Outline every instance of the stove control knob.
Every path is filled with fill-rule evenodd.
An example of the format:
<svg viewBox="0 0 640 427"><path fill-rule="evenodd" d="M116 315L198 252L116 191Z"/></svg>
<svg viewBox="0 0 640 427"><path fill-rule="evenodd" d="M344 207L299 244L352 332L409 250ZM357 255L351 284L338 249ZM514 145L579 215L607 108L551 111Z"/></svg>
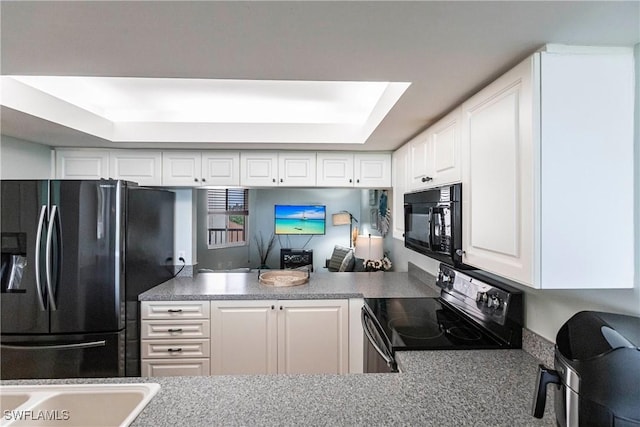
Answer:
<svg viewBox="0 0 640 427"><path fill-rule="evenodd" d="M478 292L476 296L476 302L481 303L487 303L488 299L488 295L484 292Z"/></svg>
<svg viewBox="0 0 640 427"><path fill-rule="evenodd" d="M449 281L450 283L450 278L446 272L441 272L439 277L440 281L443 285L446 285Z"/></svg>
<svg viewBox="0 0 640 427"><path fill-rule="evenodd" d="M495 301L495 297L492 296L488 298L487 303L487 307L490 308L494 307Z"/></svg>

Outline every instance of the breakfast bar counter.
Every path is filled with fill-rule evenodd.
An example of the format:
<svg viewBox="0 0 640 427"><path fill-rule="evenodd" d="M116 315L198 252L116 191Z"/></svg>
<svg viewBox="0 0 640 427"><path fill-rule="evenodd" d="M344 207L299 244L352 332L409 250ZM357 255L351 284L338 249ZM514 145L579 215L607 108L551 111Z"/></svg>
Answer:
<svg viewBox="0 0 640 427"><path fill-rule="evenodd" d="M293 299L330 299L398 297L439 297L439 290L435 286L435 277L417 269L409 272L387 272L331 273L325 272L311 273L308 284L286 287L277 287L261 284L258 279L258 272L244 273L201 273L191 277L177 277L159 285L140 295L139 301L178 301L201 300L222 300Z"/></svg>
<svg viewBox="0 0 640 427"><path fill-rule="evenodd" d="M2 384L30 384L148 382L160 383L161 389L133 423L132 427L146 427L258 425L263 426L287 425L394 426L400 425L443 426L555 426L553 405L548 403L544 418L539 420L529 414L538 361L523 350L475 350L471 351L420 351L399 353L398 358L402 372L392 374L215 376L197 377L125 378L68 380L3 381Z"/></svg>

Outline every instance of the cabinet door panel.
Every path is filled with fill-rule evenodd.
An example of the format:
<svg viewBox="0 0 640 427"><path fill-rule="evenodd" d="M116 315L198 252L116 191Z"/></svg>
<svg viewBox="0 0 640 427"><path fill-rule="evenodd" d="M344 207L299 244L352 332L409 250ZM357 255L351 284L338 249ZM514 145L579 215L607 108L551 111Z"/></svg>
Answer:
<svg viewBox="0 0 640 427"><path fill-rule="evenodd" d="M354 155L351 153L321 153L317 153L317 185L327 187L354 187Z"/></svg>
<svg viewBox="0 0 640 427"><path fill-rule="evenodd" d="M162 184L162 156L161 152L149 151L124 150L120 151L114 151L110 153L110 177L117 179L121 179L136 182L140 185L145 186L158 186Z"/></svg>
<svg viewBox="0 0 640 427"><path fill-rule="evenodd" d="M211 301L212 319L211 353L213 359L212 374L277 374L277 344L276 301Z"/></svg>
<svg viewBox="0 0 640 427"><path fill-rule="evenodd" d="M534 193L532 173L533 167L532 59L525 61L463 104L463 142L466 158L463 181L463 238L464 262L482 269L522 283L533 284L533 206Z"/></svg>
<svg viewBox="0 0 640 427"><path fill-rule="evenodd" d="M278 372L289 374L308 373L348 373L348 302L344 300L326 300L308 301L279 301L278 326Z"/></svg>
<svg viewBox="0 0 640 427"><path fill-rule="evenodd" d="M246 186L264 186L268 187L277 186L278 170L278 154L271 152L248 152L241 154L241 185Z"/></svg>
<svg viewBox="0 0 640 427"><path fill-rule="evenodd" d="M163 152L162 157L163 176L162 181L164 186L187 186L191 187L200 185L202 174L201 168L202 158L200 152Z"/></svg>
<svg viewBox="0 0 640 427"><path fill-rule="evenodd" d="M56 150L56 178L61 179L105 179L109 177L109 152L105 150Z"/></svg>
<svg viewBox="0 0 640 427"><path fill-rule="evenodd" d="M355 187L372 188L391 187L391 154L364 154L356 153L354 156Z"/></svg>
<svg viewBox="0 0 640 427"><path fill-rule="evenodd" d="M421 189L427 187L433 181L428 181L429 178L433 179L433 171L430 166L429 149L432 136L431 132L427 131L414 139L409 144L409 182L411 189Z"/></svg>
<svg viewBox="0 0 640 427"><path fill-rule="evenodd" d="M469 137L472 142L470 149L471 160L469 181L472 188L470 199L472 214L470 221L470 245L475 248L488 250L512 256L517 256L519 231L518 226L519 209L518 166L519 162L516 137L518 118L517 97L516 93L509 93L484 106L469 117Z"/></svg>
<svg viewBox="0 0 640 427"><path fill-rule="evenodd" d="M284 186L316 186L316 157L315 153L279 153L279 185Z"/></svg>
<svg viewBox="0 0 640 427"><path fill-rule="evenodd" d="M240 156L239 152L222 152L208 153L204 152L202 156L202 183L205 185L236 186L240 186Z"/></svg>
<svg viewBox="0 0 640 427"><path fill-rule="evenodd" d="M439 186L461 181L461 165L460 150L461 128L461 109L457 109L437 123L433 128L433 134L431 140L432 146L430 152L432 157L434 180L436 185Z"/></svg>

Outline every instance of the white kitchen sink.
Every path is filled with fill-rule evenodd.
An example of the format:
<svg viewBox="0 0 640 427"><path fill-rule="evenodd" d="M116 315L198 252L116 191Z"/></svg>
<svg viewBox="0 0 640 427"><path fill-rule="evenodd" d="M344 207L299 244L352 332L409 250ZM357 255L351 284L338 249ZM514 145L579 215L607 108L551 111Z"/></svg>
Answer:
<svg viewBox="0 0 640 427"><path fill-rule="evenodd" d="M93 384L71 385L34 385L4 386L0 388L0 405L2 412L0 427L9 427L28 426L32 427L51 426L80 427L115 426L128 426L137 416L159 390L161 385L153 383L137 383L133 384Z"/></svg>

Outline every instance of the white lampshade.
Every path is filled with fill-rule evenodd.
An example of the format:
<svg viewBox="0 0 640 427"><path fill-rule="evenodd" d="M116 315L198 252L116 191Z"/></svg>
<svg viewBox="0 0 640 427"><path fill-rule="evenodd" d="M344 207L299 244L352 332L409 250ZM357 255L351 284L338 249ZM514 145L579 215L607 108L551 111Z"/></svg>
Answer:
<svg viewBox="0 0 640 427"><path fill-rule="evenodd" d="M379 236L365 236L361 235L357 237L355 251L355 257L360 258L366 260L378 260L382 259L384 255L383 248L383 238Z"/></svg>
<svg viewBox="0 0 640 427"><path fill-rule="evenodd" d="M335 225L350 225L351 223L351 214L347 212L341 212L332 215L332 224Z"/></svg>

